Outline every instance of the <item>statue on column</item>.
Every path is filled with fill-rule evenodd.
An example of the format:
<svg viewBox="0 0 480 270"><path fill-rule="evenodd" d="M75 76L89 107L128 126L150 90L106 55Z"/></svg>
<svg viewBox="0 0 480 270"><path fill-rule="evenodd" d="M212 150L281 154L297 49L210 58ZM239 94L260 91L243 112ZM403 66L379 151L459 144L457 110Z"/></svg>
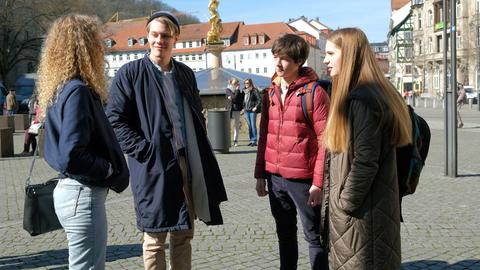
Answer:
<svg viewBox="0 0 480 270"><path fill-rule="evenodd" d="M210 0L209 6L210 17L209 22L211 26L210 30L208 31L207 38L207 44L221 43L221 37L220 35L223 30L223 28L219 14L217 10L219 5L219 0Z"/></svg>

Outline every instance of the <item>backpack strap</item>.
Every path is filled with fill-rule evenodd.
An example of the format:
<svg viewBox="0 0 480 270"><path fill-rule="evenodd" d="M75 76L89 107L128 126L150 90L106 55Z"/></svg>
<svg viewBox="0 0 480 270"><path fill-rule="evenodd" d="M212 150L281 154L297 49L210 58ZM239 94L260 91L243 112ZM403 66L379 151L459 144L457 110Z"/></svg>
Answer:
<svg viewBox="0 0 480 270"><path fill-rule="evenodd" d="M269 101L269 105L272 105L273 103L273 97L275 93L275 90L274 89L270 87L269 89L268 87L268 95Z"/></svg>
<svg viewBox="0 0 480 270"><path fill-rule="evenodd" d="M304 90L298 93L301 94L301 104L303 113L306 121L310 128L314 129L313 124L314 99L315 89L317 86L319 82L317 81L313 81L309 83L304 85L303 89Z"/></svg>

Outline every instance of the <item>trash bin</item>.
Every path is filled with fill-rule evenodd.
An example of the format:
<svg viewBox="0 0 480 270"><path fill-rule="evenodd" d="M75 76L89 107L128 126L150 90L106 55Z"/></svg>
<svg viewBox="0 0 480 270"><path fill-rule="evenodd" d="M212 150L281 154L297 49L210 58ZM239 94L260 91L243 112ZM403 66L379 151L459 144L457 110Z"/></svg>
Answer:
<svg viewBox="0 0 480 270"><path fill-rule="evenodd" d="M213 150L223 153L228 153L230 145L230 113L228 110L221 109L217 110L208 110L207 134L211 144Z"/></svg>

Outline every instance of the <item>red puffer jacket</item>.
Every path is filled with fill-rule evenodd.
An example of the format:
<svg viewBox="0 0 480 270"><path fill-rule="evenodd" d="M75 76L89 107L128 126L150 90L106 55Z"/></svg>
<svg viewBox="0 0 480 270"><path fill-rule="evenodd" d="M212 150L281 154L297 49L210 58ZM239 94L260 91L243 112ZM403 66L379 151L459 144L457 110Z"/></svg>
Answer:
<svg viewBox="0 0 480 270"><path fill-rule="evenodd" d="M261 117L259 143L255 171L255 178L266 178L267 173L278 174L287 179L313 179L313 185L322 187L325 155L325 149L322 142L322 137L326 124L330 102L327 93L319 86L315 89L313 119L314 131L310 128L306 121L301 104L301 96L297 95L297 91L303 88L305 84L319 79L314 70L308 67L302 67L300 71L300 77L289 86L285 99L285 105L281 103L280 77L274 75L270 91L274 91L274 95L264 94L262 108L268 108L263 112Z"/></svg>

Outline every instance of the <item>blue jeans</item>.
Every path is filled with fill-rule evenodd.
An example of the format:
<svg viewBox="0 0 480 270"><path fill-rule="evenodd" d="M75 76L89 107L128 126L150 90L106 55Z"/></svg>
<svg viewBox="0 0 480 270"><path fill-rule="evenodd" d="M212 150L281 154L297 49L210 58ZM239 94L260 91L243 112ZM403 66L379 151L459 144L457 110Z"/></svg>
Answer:
<svg viewBox="0 0 480 270"><path fill-rule="evenodd" d="M299 213L303 228L305 239L309 245L309 253L311 269L320 270L328 270L328 252L320 245L320 206L311 207L307 203L309 196L309 190L312 184L312 180L292 180L286 179L278 175L271 175L267 180L269 193L268 193L272 214L275 220L277 236L279 240L280 270L290 270L297 269L298 253L297 230L297 212Z"/></svg>
<svg viewBox="0 0 480 270"><path fill-rule="evenodd" d="M253 112L245 111L245 116L249 129L249 134L250 142L252 143L256 143L257 139L257 132L256 123L257 113Z"/></svg>
<svg viewBox="0 0 480 270"><path fill-rule="evenodd" d="M67 234L69 254L69 269L105 269L106 250L107 238L107 219L106 215L105 202L108 192L107 188L85 185L73 179L67 178L59 180L53 194L55 210L61 224Z"/></svg>

